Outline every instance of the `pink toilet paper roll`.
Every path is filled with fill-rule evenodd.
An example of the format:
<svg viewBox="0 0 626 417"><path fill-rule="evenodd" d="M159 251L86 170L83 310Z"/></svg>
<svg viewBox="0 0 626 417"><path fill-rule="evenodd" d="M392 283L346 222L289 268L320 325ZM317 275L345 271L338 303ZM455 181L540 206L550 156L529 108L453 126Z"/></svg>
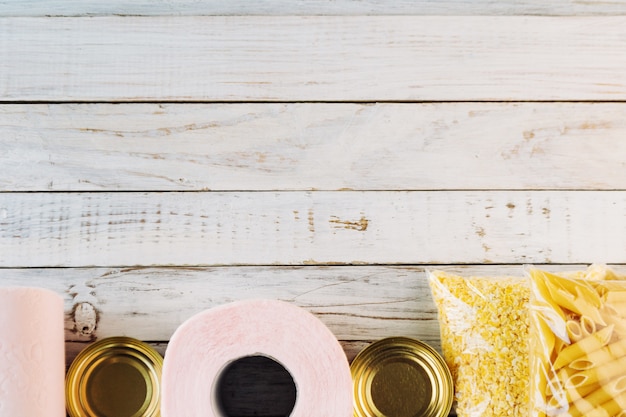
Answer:
<svg viewBox="0 0 626 417"><path fill-rule="evenodd" d="M285 302L269 300L246 300L224 305L197 314L181 325L172 336L165 355L162 379L162 417L200 417L223 416L216 399L218 379L223 370L232 362L244 357L255 356L266 356L280 363L292 375L296 388L296 401L290 417L316 417L320 416L349 417L353 415L351 374L346 356L337 340L328 328L317 318L305 310Z"/></svg>
<svg viewBox="0 0 626 417"><path fill-rule="evenodd" d="M60 295L46 289L18 287L0 288L0 417L26 416L31 417L65 417L64 378L65 374L64 329L64 302Z"/></svg>

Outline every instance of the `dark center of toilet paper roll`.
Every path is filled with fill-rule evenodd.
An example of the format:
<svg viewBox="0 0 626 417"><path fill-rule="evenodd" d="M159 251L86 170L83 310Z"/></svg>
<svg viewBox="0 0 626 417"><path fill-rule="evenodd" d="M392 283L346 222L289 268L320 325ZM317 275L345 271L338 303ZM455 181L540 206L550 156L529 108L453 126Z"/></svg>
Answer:
<svg viewBox="0 0 626 417"><path fill-rule="evenodd" d="M227 365L219 376L216 385L216 392L217 406L224 417L236 417L258 416L262 417L277 416L289 416L295 405L297 392L293 378L286 368L271 358L261 355L244 357L234 361Z"/></svg>

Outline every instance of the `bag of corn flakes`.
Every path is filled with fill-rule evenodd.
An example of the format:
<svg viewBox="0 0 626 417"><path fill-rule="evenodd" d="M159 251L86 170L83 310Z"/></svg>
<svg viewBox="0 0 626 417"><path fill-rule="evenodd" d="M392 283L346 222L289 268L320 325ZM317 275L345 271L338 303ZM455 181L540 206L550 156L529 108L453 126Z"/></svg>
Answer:
<svg viewBox="0 0 626 417"><path fill-rule="evenodd" d="M431 290L438 309L443 355L451 371L455 385L456 412L458 417L517 417L526 415L528 408L528 384L529 378L528 359L528 312L529 290L528 281L521 277L464 277L440 271L434 271L429 274Z"/></svg>

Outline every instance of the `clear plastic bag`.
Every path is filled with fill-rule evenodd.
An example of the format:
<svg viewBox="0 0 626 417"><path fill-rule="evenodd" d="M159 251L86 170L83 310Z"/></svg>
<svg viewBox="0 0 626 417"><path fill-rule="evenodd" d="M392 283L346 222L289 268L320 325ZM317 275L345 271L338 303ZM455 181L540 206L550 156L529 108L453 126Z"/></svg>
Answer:
<svg viewBox="0 0 626 417"><path fill-rule="evenodd" d="M583 276L555 274L533 267L527 269L531 282L530 321L530 373L532 377L530 383L530 415L534 417L554 416L567 417L605 417L626 417L626 280L601 264L589 268L590 273Z"/></svg>
<svg viewBox="0 0 626 417"><path fill-rule="evenodd" d="M431 271L428 276L434 300L438 308L443 354L452 374L455 385L456 412L458 417L515 417L526 416L528 412L529 394L528 386L529 376L528 358L529 354L528 336L529 332L528 309L530 291L527 279L520 273L520 277L464 277L440 271Z"/></svg>

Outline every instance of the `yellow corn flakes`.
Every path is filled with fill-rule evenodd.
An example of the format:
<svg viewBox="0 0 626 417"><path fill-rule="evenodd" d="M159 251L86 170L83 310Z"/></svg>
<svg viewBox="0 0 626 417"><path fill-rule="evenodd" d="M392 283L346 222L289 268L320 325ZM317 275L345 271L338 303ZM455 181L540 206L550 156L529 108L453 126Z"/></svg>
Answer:
<svg viewBox="0 0 626 417"><path fill-rule="evenodd" d="M528 281L520 277L491 278L487 277L462 277L435 270L430 275L431 290L439 312L443 356L451 371L455 384L456 413L458 417L498 417L507 416L516 417L526 415L528 411L529 395L528 337L529 333L528 305L530 293Z"/></svg>

